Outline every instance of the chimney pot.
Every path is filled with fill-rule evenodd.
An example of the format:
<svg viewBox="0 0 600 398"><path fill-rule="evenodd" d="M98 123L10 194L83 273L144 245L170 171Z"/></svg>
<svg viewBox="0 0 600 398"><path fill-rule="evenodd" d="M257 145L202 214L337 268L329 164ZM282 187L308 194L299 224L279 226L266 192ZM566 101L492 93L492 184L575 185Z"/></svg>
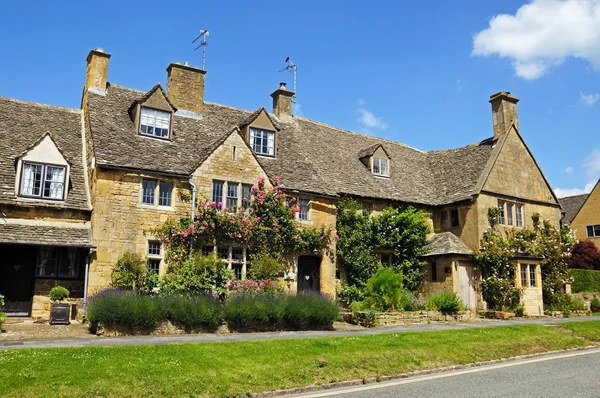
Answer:
<svg viewBox="0 0 600 398"><path fill-rule="evenodd" d="M281 82L280 85L279 89L282 90L286 90L286 84L285 82Z"/></svg>
<svg viewBox="0 0 600 398"><path fill-rule="evenodd" d="M270 95L273 99L273 112L281 119L292 118L292 100L294 93L286 89L286 82L281 82L279 88Z"/></svg>

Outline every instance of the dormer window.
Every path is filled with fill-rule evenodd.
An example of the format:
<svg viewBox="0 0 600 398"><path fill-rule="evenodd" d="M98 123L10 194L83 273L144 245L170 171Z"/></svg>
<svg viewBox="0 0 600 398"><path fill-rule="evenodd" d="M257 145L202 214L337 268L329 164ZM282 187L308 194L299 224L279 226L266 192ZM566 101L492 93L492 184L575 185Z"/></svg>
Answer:
<svg viewBox="0 0 600 398"><path fill-rule="evenodd" d="M163 111L145 107L141 107L140 128L140 134L162 138L169 138L171 116L170 112Z"/></svg>
<svg viewBox="0 0 600 398"><path fill-rule="evenodd" d="M274 146L275 132L256 128L250 128L250 144L255 153L261 155L274 156Z"/></svg>
<svg viewBox="0 0 600 398"><path fill-rule="evenodd" d="M22 169L22 174L20 188L20 195L27 197L37 197L45 199L64 200L64 192L66 172L66 167L62 166L43 164L23 162Z"/></svg>
<svg viewBox="0 0 600 398"><path fill-rule="evenodd" d="M372 157L372 172L373 174L378 176L389 177L389 159L385 158Z"/></svg>

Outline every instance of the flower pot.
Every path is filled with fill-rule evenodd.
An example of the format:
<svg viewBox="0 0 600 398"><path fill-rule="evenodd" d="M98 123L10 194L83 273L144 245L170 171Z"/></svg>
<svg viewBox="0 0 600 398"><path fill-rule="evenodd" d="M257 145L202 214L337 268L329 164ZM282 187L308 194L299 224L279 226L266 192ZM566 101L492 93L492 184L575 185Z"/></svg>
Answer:
<svg viewBox="0 0 600 398"><path fill-rule="evenodd" d="M69 317L70 319L70 304L51 304L50 321L50 325L70 325Z"/></svg>

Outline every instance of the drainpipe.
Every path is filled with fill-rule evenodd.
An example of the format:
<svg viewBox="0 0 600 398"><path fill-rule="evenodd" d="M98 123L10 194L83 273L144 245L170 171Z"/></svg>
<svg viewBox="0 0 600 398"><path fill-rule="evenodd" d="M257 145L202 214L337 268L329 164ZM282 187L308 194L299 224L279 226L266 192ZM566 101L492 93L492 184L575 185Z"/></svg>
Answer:
<svg viewBox="0 0 600 398"><path fill-rule="evenodd" d="M87 306L88 284L89 274L89 265L91 256L93 252L93 248L90 247L89 250L88 254L86 258L85 271L84 288L83 309L83 315L85 315L86 314Z"/></svg>
<svg viewBox="0 0 600 398"><path fill-rule="evenodd" d="M191 219L192 223L194 222L195 212L196 192L197 192L196 185L193 183L191 175L188 181L189 183L192 188L192 200L191 215ZM190 262L192 260L193 248L193 234L190 238L189 258Z"/></svg>

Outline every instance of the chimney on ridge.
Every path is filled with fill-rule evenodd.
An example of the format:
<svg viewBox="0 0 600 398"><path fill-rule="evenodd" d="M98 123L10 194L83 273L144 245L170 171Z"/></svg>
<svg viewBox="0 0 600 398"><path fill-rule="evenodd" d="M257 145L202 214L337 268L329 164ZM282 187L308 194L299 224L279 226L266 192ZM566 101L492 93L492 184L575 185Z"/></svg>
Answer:
<svg viewBox="0 0 600 398"><path fill-rule="evenodd" d="M103 48L99 48L90 51L87 57L86 80L85 85L86 89L91 87L102 90L106 90L107 78L109 60L111 56L110 54L104 52Z"/></svg>
<svg viewBox="0 0 600 398"><path fill-rule="evenodd" d="M292 98L294 93L290 91L287 91L285 82L281 82L279 88L270 95L273 99L273 111L277 116L278 118L283 119L292 118Z"/></svg>
<svg viewBox="0 0 600 398"><path fill-rule="evenodd" d="M167 96L176 108L193 112L199 114L203 113L204 84L206 71L195 67L189 66L186 61L185 66L178 63L171 63L167 69L168 74L167 89Z"/></svg>
<svg viewBox="0 0 600 398"><path fill-rule="evenodd" d="M518 128L517 102L520 100L508 92L500 92L490 96L490 102L492 106L492 113L493 121L494 137L498 137L503 134L506 133L513 123Z"/></svg>

